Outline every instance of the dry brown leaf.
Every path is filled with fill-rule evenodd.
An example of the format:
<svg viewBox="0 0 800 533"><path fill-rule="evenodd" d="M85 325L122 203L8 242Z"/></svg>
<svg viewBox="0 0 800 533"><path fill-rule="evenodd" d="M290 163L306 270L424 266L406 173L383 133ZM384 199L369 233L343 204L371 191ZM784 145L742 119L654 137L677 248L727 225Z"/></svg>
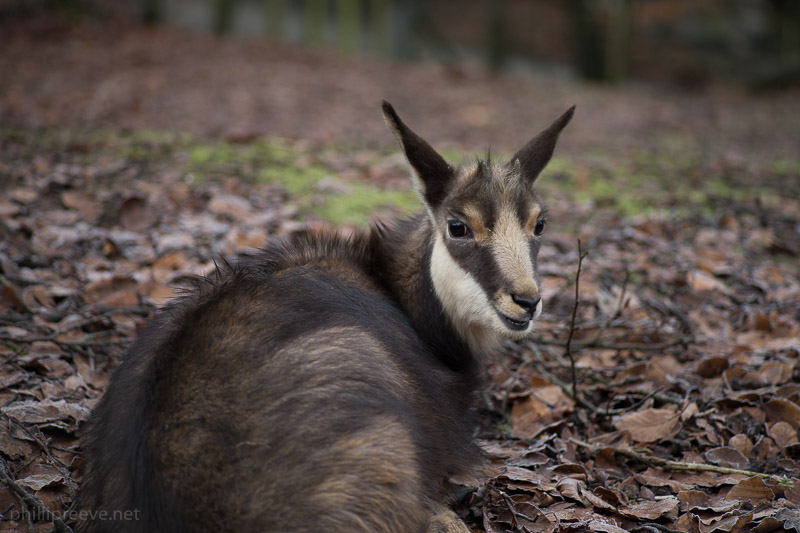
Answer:
<svg viewBox="0 0 800 533"><path fill-rule="evenodd" d="M550 408L544 402L533 397L529 396L523 400L514 404L511 411L511 422L513 429L513 434L520 438L530 438L552 421Z"/></svg>
<svg viewBox="0 0 800 533"><path fill-rule="evenodd" d="M6 309L10 308L20 312L26 312L27 310L21 296L21 292L13 285L5 279L0 279L0 286L3 290L0 290L0 309Z"/></svg>
<svg viewBox="0 0 800 533"><path fill-rule="evenodd" d="M621 506L618 511L620 514L629 518L643 520L656 520L664 516L673 517L677 517L680 506L680 501L676 498L671 496L662 499L651 501L644 501L632 504Z"/></svg>
<svg viewBox="0 0 800 533"><path fill-rule="evenodd" d="M771 361L764 364L759 368L758 373L763 377L764 381L773 385L780 385L788 382L791 378L794 365L788 363L777 361Z"/></svg>
<svg viewBox="0 0 800 533"><path fill-rule="evenodd" d="M780 421L770 426L767 433L775 442L778 447L783 448L798 442L798 429L795 427L784 421Z"/></svg>
<svg viewBox="0 0 800 533"><path fill-rule="evenodd" d="M795 508L800 508L800 483L795 482L791 487L786 489L784 493L786 500L792 504Z"/></svg>
<svg viewBox="0 0 800 533"><path fill-rule="evenodd" d="M777 531L783 529L783 523L772 516L767 516L766 518L760 519L753 529L751 533L769 533Z"/></svg>
<svg viewBox="0 0 800 533"><path fill-rule="evenodd" d="M178 295L179 291L176 287L166 284L161 284L152 279L140 285L139 290L142 296L145 301L159 307L163 306L166 302Z"/></svg>
<svg viewBox="0 0 800 533"><path fill-rule="evenodd" d="M689 509L699 514L712 515L717 515L728 512L737 508L741 505L737 502L725 501L718 501L714 503L705 502L703 505L698 505Z"/></svg>
<svg viewBox="0 0 800 533"><path fill-rule="evenodd" d="M680 411L680 418L681 422L685 422L689 420L693 417L700 412L700 410L696 402L690 402Z"/></svg>
<svg viewBox="0 0 800 533"><path fill-rule="evenodd" d="M88 303L99 306L120 307L133 307L139 304L138 298L136 294L137 282L129 276L115 276L102 276L87 285L84 293L84 297Z"/></svg>
<svg viewBox="0 0 800 533"><path fill-rule="evenodd" d="M46 473L33 474L24 478L16 480L17 484L32 490L35 492L49 486L55 485L64 482L64 477L60 473L54 472Z"/></svg>
<svg viewBox="0 0 800 533"><path fill-rule="evenodd" d="M595 495L603 499L607 502L615 506L623 505L628 502L627 497L619 490L611 489L607 487L601 486L595 488L593 492Z"/></svg>
<svg viewBox="0 0 800 533"><path fill-rule="evenodd" d="M750 454L753 448L753 444L751 440L744 434L740 434L733 435L729 440L728 445L734 448L745 457L750 457Z"/></svg>
<svg viewBox="0 0 800 533"><path fill-rule="evenodd" d="M209 202L207 206L209 212L219 215L227 216L240 221L246 220L252 216L252 204L244 198L226 193L217 193Z"/></svg>
<svg viewBox="0 0 800 533"><path fill-rule="evenodd" d="M743 469L747 467L749 463L748 459L735 448L727 446L722 446L708 450L704 453L704 457L713 464L726 467L733 468Z"/></svg>
<svg viewBox="0 0 800 533"><path fill-rule="evenodd" d="M155 226L158 220L158 212L151 206L149 206L145 198L138 196L131 196L123 201L118 213L118 222L124 228L131 231L144 231Z"/></svg>
<svg viewBox="0 0 800 533"><path fill-rule="evenodd" d="M582 496L590 505L598 509L610 511L616 510L617 506L608 502L602 498L590 491L585 491Z"/></svg>
<svg viewBox="0 0 800 533"><path fill-rule="evenodd" d="M232 255L241 250L248 249L257 249L264 248L267 243L267 233L260 229L250 229L246 230L235 226L226 236L223 242L222 249L227 255Z"/></svg>
<svg viewBox="0 0 800 533"><path fill-rule="evenodd" d="M4 413L15 420L22 423L35 424L65 420L70 418L76 421L83 421L87 419L89 415L89 410L81 405L63 400L55 400L46 399L42 401L27 400L13 403L0 409Z"/></svg>
<svg viewBox="0 0 800 533"><path fill-rule="evenodd" d="M8 388L24 381L28 378L28 374L24 372L16 372L12 373L6 373L0 374L0 390L3 389Z"/></svg>
<svg viewBox="0 0 800 533"><path fill-rule="evenodd" d="M627 533L627 531L613 523L608 522L614 519L604 517L602 518L596 518L589 521L587 527L589 531L601 533Z"/></svg>
<svg viewBox="0 0 800 533"><path fill-rule="evenodd" d="M647 443L674 436L680 429L680 414L675 407L666 407L664 408L652 408L634 412L619 416L615 416L612 421L615 427L621 431L628 431L634 441Z"/></svg>
<svg viewBox="0 0 800 533"><path fill-rule="evenodd" d="M745 530L742 529L745 525L752 517L752 513L740 513L733 511L720 516L716 516L705 518L701 518L699 522L699 529L700 533L720 533L724 532L737 533L745 533Z"/></svg>
<svg viewBox="0 0 800 533"><path fill-rule="evenodd" d="M554 473L567 476L576 479L584 481L588 478L586 468L583 464L573 463L567 463L565 464L560 464L553 467L551 471Z"/></svg>
<svg viewBox="0 0 800 533"><path fill-rule="evenodd" d="M786 422L791 426L796 428L800 427L800 406L790 401L780 398L776 398L771 400L764 405L764 410L767 416L766 418L768 422L777 422L782 421Z"/></svg>
<svg viewBox="0 0 800 533"><path fill-rule="evenodd" d="M512 457L516 455L515 449L493 441L483 440L478 440L477 442L483 454L489 457L500 458L504 459Z"/></svg>
<svg viewBox="0 0 800 533"><path fill-rule="evenodd" d="M730 501L739 500L751 502L755 505L763 501L773 500L774 494L761 477L751 477L741 481L732 488L724 498Z"/></svg>
<svg viewBox="0 0 800 533"><path fill-rule="evenodd" d="M92 195L87 192L78 190L66 190L61 193L61 200L65 207L79 211L84 218L91 222L95 221L102 211L100 204Z"/></svg>
<svg viewBox="0 0 800 533"><path fill-rule="evenodd" d="M83 388L86 389L86 384L82 378L79 375L75 374L66 378L64 382L64 387L69 391L76 391Z"/></svg>
<svg viewBox="0 0 800 533"><path fill-rule="evenodd" d="M681 510L685 512L699 505L707 503L709 500L709 494L698 490L689 489L678 491L677 496L681 504Z"/></svg>
<svg viewBox="0 0 800 533"><path fill-rule="evenodd" d="M697 364L695 372L700 376L707 379L718 376L729 367L729 361L727 357L719 356L712 356L701 359Z"/></svg>
<svg viewBox="0 0 800 533"><path fill-rule="evenodd" d="M55 303L48 290L44 285L34 285L25 288L22 292L22 299L28 310L35 312L41 312L46 309L54 307Z"/></svg>
<svg viewBox="0 0 800 533"><path fill-rule="evenodd" d="M26 457L33 452L33 445L26 441L15 438L7 432L7 428L3 427L1 432L0 430L0 452L12 459L17 459L21 457Z"/></svg>
<svg viewBox="0 0 800 533"><path fill-rule="evenodd" d="M645 378L657 386L664 386L674 381L674 377L680 375L685 371L686 365L680 362L671 354L664 355L654 355L647 361L645 369Z"/></svg>
<svg viewBox="0 0 800 533"><path fill-rule="evenodd" d="M586 521L593 518L595 516L592 508L577 506L571 502L560 502L549 507L547 511L548 515L555 517L557 521L564 522L573 522Z"/></svg>
<svg viewBox="0 0 800 533"><path fill-rule="evenodd" d="M800 404L800 383L788 383L777 388L776 394L777 396L794 402Z"/></svg>
<svg viewBox="0 0 800 533"><path fill-rule="evenodd" d="M717 291L723 293L729 292L727 287L723 282L713 275L703 270L693 270L687 273L687 283L694 292L708 292Z"/></svg>
<svg viewBox="0 0 800 533"><path fill-rule="evenodd" d="M774 332L770 333L766 333L761 331L748 331L737 335L735 340L738 345L747 346L753 351L768 351L775 352L794 349L796 347L800 346L800 336L793 330L793 334L777 336Z"/></svg>
<svg viewBox="0 0 800 533"><path fill-rule="evenodd" d="M5 219L10 219L21 212L21 207L10 199L4 197L0 197L0 218Z"/></svg>
<svg viewBox="0 0 800 533"><path fill-rule="evenodd" d="M556 488L563 497L579 502L587 506L589 502L584 498L583 493L585 490L585 485L579 480L568 477L563 477L557 481Z"/></svg>
<svg viewBox="0 0 800 533"><path fill-rule="evenodd" d="M553 417L558 418L570 410L574 403L572 399L564 393L561 387L556 385L547 383L540 386L533 387L530 391L531 395L549 406L554 413Z"/></svg>
<svg viewBox="0 0 800 533"><path fill-rule="evenodd" d="M509 487L514 482L527 484L528 487L532 486L546 490L555 490L555 484L546 477L534 471L524 468L512 466L505 466L497 478L501 480L508 480Z"/></svg>
<svg viewBox="0 0 800 533"><path fill-rule="evenodd" d="M668 487L674 492L691 488L693 484L688 484L684 482L671 479L670 474L662 470L653 468L649 468L643 472L635 473L634 477L640 484L652 487Z"/></svg>
<svg viewBox="0 0 800 533"><path fill-rule="evenodd" d="M705 472L675 472L671 475L675 480L695 486L713 488L723 485L734 485L749 476L738 474L718 474L703 471Z"/></svg>
<svg viewBox="0 0 800 533"><path fill-rule="evenodd" d="M84 383L99 391L105 390L110 378L109 372L104 367L95 367L91 359L80 353L76 353L73 357L79 376Z"/></svg>
<svg viewBox="0 0 800 533"><path fill-rule="evenodd" d="M539 466L548 464L550 462L550 458L546 454L539 452L532 452L530 453L525 453L524 455L513 460L511 464L515 466L528 467Z"/></svg>
<svg viewBox="0 0 800 533"><path fill-rule="evenodd" d="M776 456L780 450L769 436L759 436L759 440L755 443L750 455L753 460L767 460Z"/></svg>

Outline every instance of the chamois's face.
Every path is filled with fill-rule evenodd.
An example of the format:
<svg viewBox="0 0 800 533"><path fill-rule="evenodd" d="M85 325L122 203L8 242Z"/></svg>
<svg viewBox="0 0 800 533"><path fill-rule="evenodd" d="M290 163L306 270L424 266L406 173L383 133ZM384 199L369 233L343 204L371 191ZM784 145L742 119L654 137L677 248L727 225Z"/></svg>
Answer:
<svg viewBox="0 0 800 533"><path fill-rule="evenodd" d="M494 332L496 337L521 338L531 332L534 320L542 310L536 263L541 237L546 221L544 209L529 184L522 180L518 168L480 163L458 171L443 201L429 211L433 222L434 238L431 262L431 274L436 292L454 323L460 328L469 325L469 340L484 342L487 332Z"/></svg>
<svg viewBox="0 0 800 533"><path fill-rule="evenodd" d="M447 164L428 144L402 123L390 105L384 102L384 114L403 147L414 174L416 186L425 204L432 227L432 249L430 272L436 294L454 326L473 348L482 352L492 348L501 338L521 339L532 332L534 319L543 311L536 265L540 240L546 224L546 213L533 188L533 183L552 155L558 135L571 118L573 108L524 146L506 165L481 161L456 169Z"/></svg>

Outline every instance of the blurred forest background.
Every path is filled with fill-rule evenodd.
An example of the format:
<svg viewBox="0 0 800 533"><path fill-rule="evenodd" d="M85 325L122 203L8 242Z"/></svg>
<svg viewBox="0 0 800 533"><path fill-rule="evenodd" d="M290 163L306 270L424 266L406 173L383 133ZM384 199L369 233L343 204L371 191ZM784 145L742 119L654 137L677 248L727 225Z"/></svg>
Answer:
<svg viewBox="0 0 800 533"><path fill-rule="evenodd" d="M485 63L492 70L539 71L607 82L618 82L631 78L695 86L714 81L735 82L758 88L800 83L800 1L785 0L549 0L225 0L1 0L0 19L19 19L36 12L49 11L73 18L113 19L194 29L249 38L266 37L304 46L332 48L341 52L411 60L432 60L450 64L464 61Z"/></svg>

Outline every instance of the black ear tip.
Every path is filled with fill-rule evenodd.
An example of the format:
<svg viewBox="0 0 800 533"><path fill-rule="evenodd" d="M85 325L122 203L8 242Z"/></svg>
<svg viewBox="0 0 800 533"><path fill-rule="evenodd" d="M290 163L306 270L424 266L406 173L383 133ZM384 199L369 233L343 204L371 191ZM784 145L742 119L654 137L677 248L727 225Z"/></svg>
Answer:
<svg viewBox="0 0 800 533"><path fill-rule="evenodd" d="M573 116L576 107L577 106L573 105L559 117L555 121L551 126L551 128L555 128L559 132L570 122Z"/></svg>
<svg viewBox="0 0 800 533"><path fill-rule="evenodd" d="M388 101L384 100L383 99L381 107L384 114L384 115L389 116L395 119L396 120L397 119L397 115L392 105Z"/></svg>

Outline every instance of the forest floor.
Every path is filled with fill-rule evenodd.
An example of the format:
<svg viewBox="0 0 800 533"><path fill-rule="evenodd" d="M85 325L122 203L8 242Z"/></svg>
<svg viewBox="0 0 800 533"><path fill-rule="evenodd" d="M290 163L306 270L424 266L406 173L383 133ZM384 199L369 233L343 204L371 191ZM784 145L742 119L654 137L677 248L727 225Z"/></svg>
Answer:
<svg viewBox="0 0 800 533"><path fill-rule="evenodd" d="M800 142L800 95L796 89L759 95L716 86L694 91L634 84L613 88L529 76L493 75L477 67L397 64L299 50L272 43L217 38L175 31L37 22L2 28L0 51L0 482L0 531L67 529L80 476L82 424L108 384L110 373L145 322L187 277L211 273L215 258L246 254L308 224L329 223L347 228L419 209L400 153L380 117L380 100L390 100L407 123L451 159L487 151L507 156L573 103L578 109L538 187L551 213L540 260L545 306L535 337L509 347L489 367L489 388L482 401L479 441L487 456L483 476L459 481L464 488L455 507L474 531L648 531L800 531Z"/></svg>

